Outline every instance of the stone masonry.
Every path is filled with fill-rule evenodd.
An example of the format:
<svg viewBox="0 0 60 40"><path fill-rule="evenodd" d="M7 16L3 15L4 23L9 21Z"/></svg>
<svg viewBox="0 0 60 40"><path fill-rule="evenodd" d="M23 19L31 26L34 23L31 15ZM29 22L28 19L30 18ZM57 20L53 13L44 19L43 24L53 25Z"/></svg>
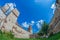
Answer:
<svg viewBox="0 0 60 40"><path fill-rule="evenodd" d="M19 12L17 8L15 8L15 5L11 3L7 3L2 7L0 7L0 30L2 30L2 32L6 31L7 32L12 31L15 37L20 38L30 38L30 35L33 34L29 31L31 30L27 31L25 30L23 29L22 28L22 27L18 25L17 21L17 17L18 17L20 12ZM28 28L30 29L32 28Z"/></svg>
<svg viewBox="0 0 60 40"><path fill-rule="evenodd" d="M49 25L49 33L53 33L54 34L60 32L60 0L56 0L56 9L53 17Z"/></svg>

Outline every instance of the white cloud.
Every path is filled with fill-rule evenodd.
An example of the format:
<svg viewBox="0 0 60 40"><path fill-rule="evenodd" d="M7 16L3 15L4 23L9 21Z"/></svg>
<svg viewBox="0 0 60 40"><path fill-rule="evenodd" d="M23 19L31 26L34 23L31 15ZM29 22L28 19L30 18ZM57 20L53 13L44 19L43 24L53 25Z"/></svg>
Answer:
<svg viewBox="0 0 60 40"><path fill-rule="evenodd" d="M53 9L57 8L56 7L54 2L51 7Z"/></svg>
<svg viewBox="0 0 60 40"><path fill-rule="evenodd" d="M37 22L36 26L40 29L41 29L41 25L45 22L42 20L41 20Z"/></svg>
<svg viewBox="0 0 60 40"><path fill-rule="evenodd" d="M51 7L52 10L53 8L53 15L56 7L54 2Z"/></svg>
<svg viewBox="0 0 60 40"><path fill-rule="evenodd" d="M38 23L35 25L39 28L41 28L41 25Z"/></svg>
<svg viewBox="0 0 60 40"><path fill-rule="evenodd" d="M29 24L33 26L35 22L34 21L30 21L32 22Z"/></svg>
<svg viewBox="0 0 60 40"><path fill-rule="evenodd" d="M39 28L41 28L41 25L45 22L42 20L40 20L36 22L35 21L31 21L31 23L24 22L23 21L22 26L28 28L30 24L31 25L33 26L35 22L37 24L35 25Z"/></svg>
<svg viewBox="0 0 60 40"><path fill-rule="evenodd" d="M42 24L45 22L42 20L37 21Z"/></svg>
<svg viewBox="0 0 60 40"><path fill-rule="evenodd" d="M30 22L33 24L36 22L32 21Z"/></svg>
<svg viewBox="0 0 60 40"><path fill-rule="evenodd" d="M22 26L28 28L29 26L30 25L26 23L28 22L24 22L23 24L22 22Z"/></svg>
<svg viewBox="0 0 60 40"><path fill-rule="evenodd" d="M44 21L43 20L39 20L36 25L38 28L39 29L41 29L41 25L42 25Z"/></svg>

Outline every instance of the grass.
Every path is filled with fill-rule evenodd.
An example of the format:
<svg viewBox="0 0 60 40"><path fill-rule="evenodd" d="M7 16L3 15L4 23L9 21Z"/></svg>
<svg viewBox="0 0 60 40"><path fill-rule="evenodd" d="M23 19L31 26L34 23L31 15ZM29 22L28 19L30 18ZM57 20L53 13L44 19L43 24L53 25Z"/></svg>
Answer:
<svg viewBox="0 0 60 40"><path fill-rule="evenodd" d="M39 38L35 39L37 38L33 39L35 38L28 39L16 38L12 37L14 36L11 37L11 34L7 33L0 33L0 40L60 40L60 32L58 33L53 35L48 38Z"/></svg>

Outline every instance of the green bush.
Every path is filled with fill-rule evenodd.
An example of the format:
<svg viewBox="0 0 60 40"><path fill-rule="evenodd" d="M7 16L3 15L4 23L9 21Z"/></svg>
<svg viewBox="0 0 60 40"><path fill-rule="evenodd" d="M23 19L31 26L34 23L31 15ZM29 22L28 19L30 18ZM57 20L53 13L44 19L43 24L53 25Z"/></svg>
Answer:
<svg viewBox="0 0 60 40"><path fill-rule="evenodd" d="M9 34L11 38L14 38L14 34L13 36L12 31L10 31L10 34Z"/></svg>
<svg viewBox="0 0 60 40"><path fill-rule="evenodd" d="M8 37L13 38L14 38L14 34L13 36L12 31L6 33Z"/></svg>

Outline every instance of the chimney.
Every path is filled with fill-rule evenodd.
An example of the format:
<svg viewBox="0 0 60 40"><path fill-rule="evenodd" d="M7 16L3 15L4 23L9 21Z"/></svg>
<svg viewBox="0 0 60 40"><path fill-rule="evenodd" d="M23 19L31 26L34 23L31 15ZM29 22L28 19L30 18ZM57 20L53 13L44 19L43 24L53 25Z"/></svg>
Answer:
<svg viewBox="0 0 60 40"><path fill-rule="evenodd" d="M33 26L29 25L28 32L32 33L32 27Z"/></svg>

